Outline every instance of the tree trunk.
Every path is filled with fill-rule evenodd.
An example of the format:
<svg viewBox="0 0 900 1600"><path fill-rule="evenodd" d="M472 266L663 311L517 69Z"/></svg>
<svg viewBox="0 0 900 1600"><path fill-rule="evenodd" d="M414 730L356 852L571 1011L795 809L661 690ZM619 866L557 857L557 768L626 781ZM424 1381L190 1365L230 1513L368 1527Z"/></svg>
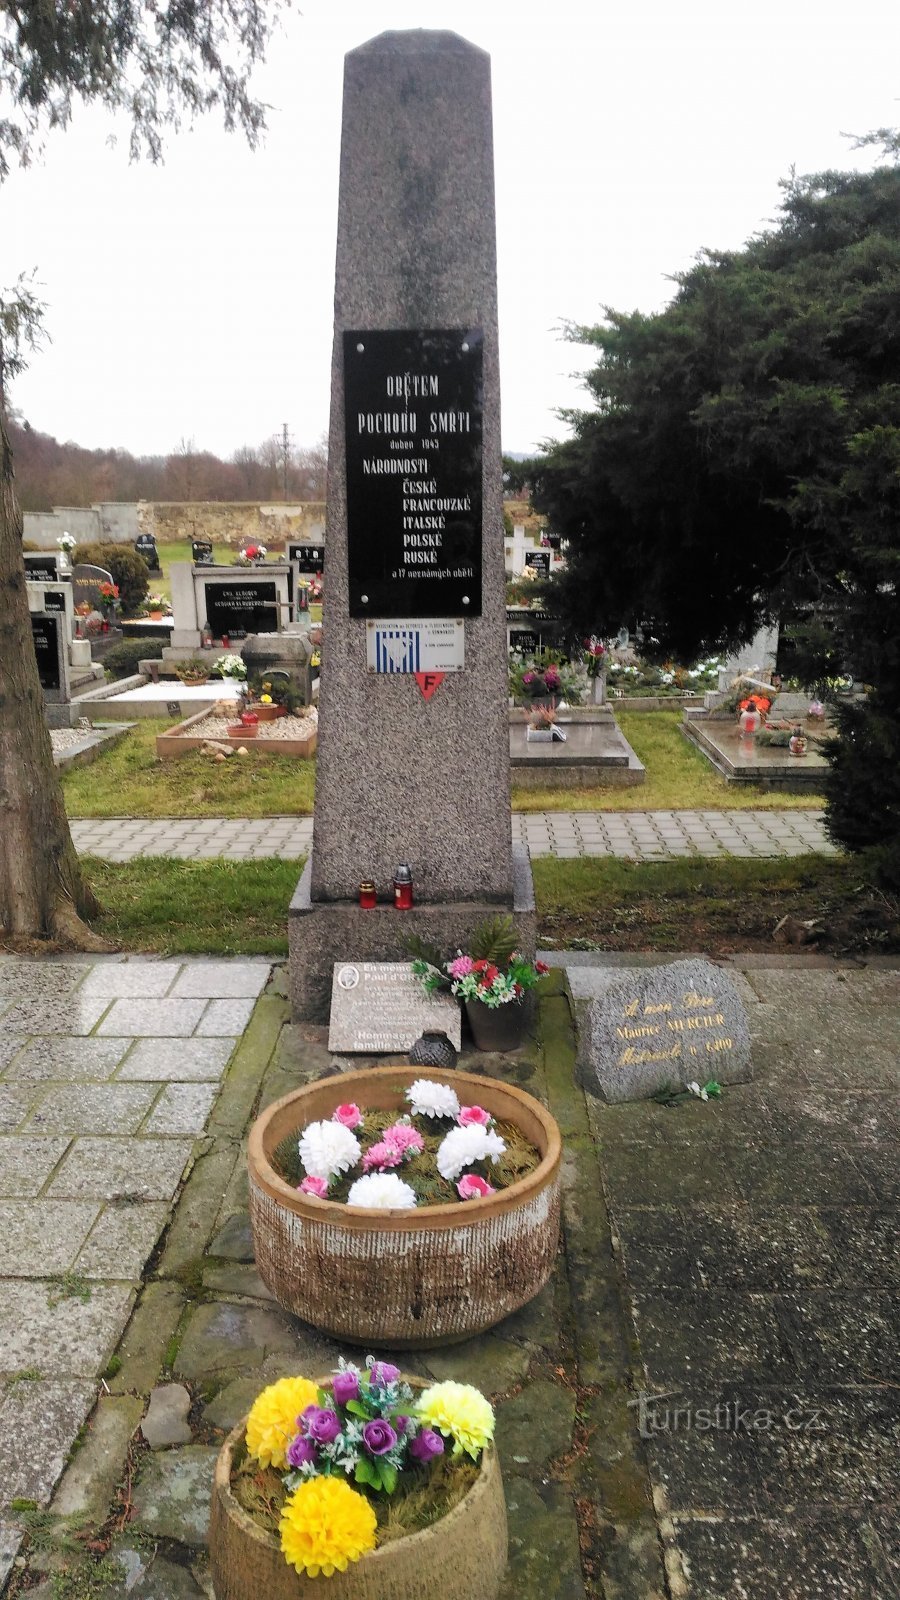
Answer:
<svg viewBox="0 0 900 1600"><path fill-rule="evenodd" d="M51 939L77 949L106 950L111 946L90 931L81 918L95 916L100 910L92 892L83 879L69 830L59 777L55 766L32 639L22 554L22 518L14 491L12 453L0 411L0 933L8 938Z"/></svg>

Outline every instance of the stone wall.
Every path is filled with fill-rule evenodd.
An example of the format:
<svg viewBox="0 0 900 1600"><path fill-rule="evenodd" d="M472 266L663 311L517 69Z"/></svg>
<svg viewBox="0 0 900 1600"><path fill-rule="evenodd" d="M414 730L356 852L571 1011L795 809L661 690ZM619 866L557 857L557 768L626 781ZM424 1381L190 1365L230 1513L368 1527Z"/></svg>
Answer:
<svg viewBox="0 0 900 1600"><path fill-rule="evenodd" d="M139 533L150 532L161 542L205 537L220 543L236 543L246 537L277 548L290 538L320 542L324 535L325 505L321 502L279 504L200 502L171 503L143 502L136 503L100 503L87 507L54 507L52 512L24 513L24 539L41 548L55 548L58 537L66 530L81 542L105 541L132 544Z"/></svg>

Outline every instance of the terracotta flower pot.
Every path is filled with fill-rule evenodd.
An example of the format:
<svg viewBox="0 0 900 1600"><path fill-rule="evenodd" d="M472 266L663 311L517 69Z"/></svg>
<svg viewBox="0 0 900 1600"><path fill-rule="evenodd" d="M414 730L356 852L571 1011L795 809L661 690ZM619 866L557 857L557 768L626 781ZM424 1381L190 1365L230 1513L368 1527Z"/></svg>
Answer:
<svg viewBox="0 0 900 1600"><path fill-rule="evenodd" d="M256 708L256 714L260 722L267 722L276 720L279 713L277 705L258 704Z"/></svg>
<svg viewBox="0 0 900 1600"><path fill-rule="evenodd" d="M524 1036L526 1017L525 1007L522 1001L513 1001L497 1007L489 1007L479 1000L466 999L465 1004L466 1012L475 1045L480 1051L500 1053L518 1048L521 1044Z"/></svg>
<svg viewBox="0 0 900 1600"><path fill-rule="evenodd" d="M259 1528L232 1495L230 1483L233 1456L244 1435L243 1422L226 1438L217 1461L212 1495L209 1544L212 1577L217 1600L324 1600L429 1600L496 1600L507 1559L506 1511L497 1454L491 1447L482 1454L480 1475L467 1495L445 1518L418 1532L371 1551L331 1578L300 1576L283 1558L277 1537Z"/></svg>
<svg viewBox="0 0 900 1600"><path fill-rule="evenodd" d="M453 1087L462 1103L479 1103L499 1120L514 1122L542 1157L536 1170L517 1183L481 1199L401 1210L352 1207L301 1193L276 1174L271 1157L282 1140L312 1121L328 1119L341 1102L401 1112L408 1108L403 1092L423 1071L405 1064L342 1074L295 1091L267 1109L251 1127L248 1150L250 1210L258 1272L278 1302L300 1318L338 1338L372 1348L424 1348L455 1342L487 1329L530 1301L547 1281L556 1253L559 1229L561 1140L556 1122L538 1101L513 1086L475 1075L442 1070L429 1073L435 1080Z"/></svg>

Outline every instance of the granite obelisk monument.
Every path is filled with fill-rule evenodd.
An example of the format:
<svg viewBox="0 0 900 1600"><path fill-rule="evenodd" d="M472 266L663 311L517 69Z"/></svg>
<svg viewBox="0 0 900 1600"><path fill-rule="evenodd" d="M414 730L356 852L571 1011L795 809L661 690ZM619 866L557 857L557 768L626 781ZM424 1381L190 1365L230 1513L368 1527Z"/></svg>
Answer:
<svg viewBox="0 0 900 1600"><path fill-rule="evenodd" d="M326 1015L334 960L402 960L404 937L413 932L448 950L463 943L486 916L516 911L523 949L534 945L534 918L529 859L511 843L494 195L489 57L449 31L384 33L348 55L345 64L324 586L324 626L314 846L290 910L291 986L295 1018ZM413 908L396 910L391 885L401 862L412 870ZM374 882L380 903L374 910L359 909L359 885Z"/></svg>

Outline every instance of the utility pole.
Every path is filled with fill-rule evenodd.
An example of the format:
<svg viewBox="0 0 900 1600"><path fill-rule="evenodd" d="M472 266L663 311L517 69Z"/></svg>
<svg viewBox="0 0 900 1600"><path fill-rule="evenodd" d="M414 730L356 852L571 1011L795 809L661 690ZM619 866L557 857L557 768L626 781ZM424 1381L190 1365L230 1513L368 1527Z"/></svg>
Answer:
<svg viewBox="0 0 900 1600"><path fill-rule="evenodd" d="M282 459L283 481L283 499L286 504L288 497L288 474L291 441L288 423L284 422L282 429Z"/></svg>

